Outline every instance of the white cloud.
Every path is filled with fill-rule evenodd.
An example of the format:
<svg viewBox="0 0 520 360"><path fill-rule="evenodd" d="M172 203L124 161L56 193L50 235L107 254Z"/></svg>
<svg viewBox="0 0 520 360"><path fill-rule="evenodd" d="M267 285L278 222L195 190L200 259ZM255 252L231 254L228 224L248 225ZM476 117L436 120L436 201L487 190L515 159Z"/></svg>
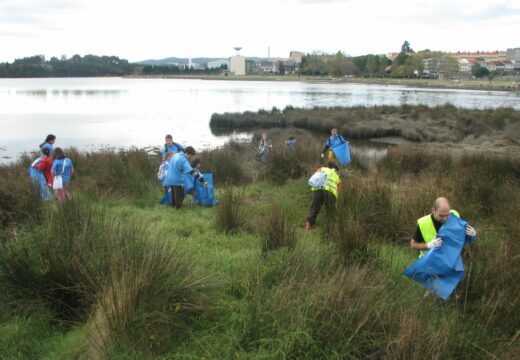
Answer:
<svg viewBox="0 0 520 360"><path fill-rule="evenodd" d="M11 61L16 57L44 54L48 57L53 56L80 54L115 55L134 61L150 58L211 56L228 56L234 53L233 46L243 46L242 53L247 56L267 56L267 49L270 45L272 56L287 56L290 50L335 52L340 50L352 55L368 53L382 53L398 50L404 40L408 40L414 49L456 50L503 49L520 45L512 42L520 31L520 3L511 0L493 1L454 0L450 1L402 0L397 3L381 0L266 0L257 3L234 0L179 2L163 0L149 0L145 2L134 2L119 0L75 0L23 1L3 0L0 4L0 42L2 49L0 61Z"/></svg>

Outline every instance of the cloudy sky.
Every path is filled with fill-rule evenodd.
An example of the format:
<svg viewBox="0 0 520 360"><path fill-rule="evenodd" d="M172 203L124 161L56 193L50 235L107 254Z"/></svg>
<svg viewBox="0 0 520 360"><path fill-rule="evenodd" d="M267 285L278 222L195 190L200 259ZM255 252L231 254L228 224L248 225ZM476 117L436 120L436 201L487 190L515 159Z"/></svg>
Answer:
<svg viewBox="0 0 520 360"><path fill-rule="evenodd" d="M404 40L408 40L414 50L427 49L449 51L504 50L510 47L520 47L520 0L257 0L152 0L140 1L118 0L0 0L0 62L11 62L16 58L40 54L46 57L77 54L114 55L134 61L153 58L158 59L172 56L185 57L226 57L234 54L233 46L243 46L242 54L249 56L267 56L269 46L273 57L287 57L290 50L335 52L342 51L350 55L398 51Z"/></svg>

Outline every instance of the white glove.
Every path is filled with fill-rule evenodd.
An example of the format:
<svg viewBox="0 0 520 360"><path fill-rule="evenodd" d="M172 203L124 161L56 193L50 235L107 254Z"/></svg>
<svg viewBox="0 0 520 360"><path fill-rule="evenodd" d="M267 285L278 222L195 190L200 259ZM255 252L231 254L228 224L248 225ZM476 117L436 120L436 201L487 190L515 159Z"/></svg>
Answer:
<svg viewBox="0 0 520 360"><path fill-rule="evenodd" d="M321 159L324 159L324 154L322 152L321 157Z"/></svg>
<svg viewBox="0 0 520 360"><path fill-rule="evenodd" d="M467 224L465 228L465 233L470 237L475 237L477 233L476 234L476 230L473 227L468 224Z"/></svg>
<svg viewBox="0 0 520 360"><path fill-rule="evenodd" d="M442 245L442 239L440 238L436 238L428 243L427 244L427 248L429 249L436 248L440 248Z"/></svg>

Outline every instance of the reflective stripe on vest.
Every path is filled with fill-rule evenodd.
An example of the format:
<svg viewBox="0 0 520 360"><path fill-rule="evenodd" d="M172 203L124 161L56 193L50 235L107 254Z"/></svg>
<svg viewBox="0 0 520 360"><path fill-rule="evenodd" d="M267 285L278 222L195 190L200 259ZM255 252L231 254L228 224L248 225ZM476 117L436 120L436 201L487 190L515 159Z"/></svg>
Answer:
<svg viewBox="0 0 520 360"><path fill-rule="evenodd" d="M339 176L336 173L334 169L331 169L326 167L322 167L322 171L327 175L327 178L324 186L323 189L328 191L332 193L336 198L338 194L337 187L340 182Z"/></svg>
<svg viewBox="0 0 520 360"><path fill-rule="evenodd" d="M437 232L433 223L431 215L427 215L417 220L417 223L424 241L426 244L434 240L437 236ZM450 210L450 214L451 213L460 218L460 214L455 210ZM424 255L424 251L420 251L420 256Z"/></svg>

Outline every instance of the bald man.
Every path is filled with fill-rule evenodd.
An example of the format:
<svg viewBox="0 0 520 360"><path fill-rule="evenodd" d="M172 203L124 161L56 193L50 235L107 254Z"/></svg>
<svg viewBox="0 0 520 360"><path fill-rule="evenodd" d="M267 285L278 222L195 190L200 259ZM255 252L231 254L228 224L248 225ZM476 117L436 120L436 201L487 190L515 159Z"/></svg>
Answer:
<svg viewBox="0 0 520 360"><path fill-rule="evenodd" d="M420 256L424 255L424 251L434 248L438 248L442 246L442 239L438 238L437 234L442 225L446 222L450 214L460 217L459 213L455 210L451 210L448 200L444 197L440 197L435 200L432 209L432 213L417 220L417 226L410 245L412 249L421 251ZM466 227L466 235L472 238L476 237L476 230L468 224Z"/></svg>

